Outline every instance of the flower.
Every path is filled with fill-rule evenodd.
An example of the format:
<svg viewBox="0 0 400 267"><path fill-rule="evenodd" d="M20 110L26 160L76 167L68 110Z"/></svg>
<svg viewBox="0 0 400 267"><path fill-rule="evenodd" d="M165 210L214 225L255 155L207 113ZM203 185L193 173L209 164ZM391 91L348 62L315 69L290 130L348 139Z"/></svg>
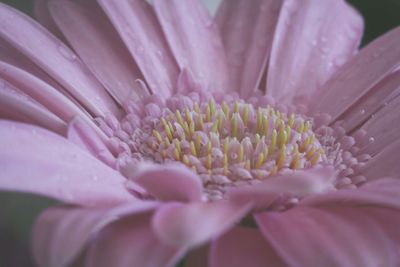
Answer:
<svg viewBox="0 0 400 267"><path fill-rule="evenodd" d="M48 209L41 214L33 230L33 253L39 266L69 266L74 263L84 266L176 266L183 258L186 266L399 266L400 183L398 179L399 120L400 52L400 28L394 29L358 52L363 23L359 15L343 1L290 0L224 1L214 20L198 1L156 0L151 5L143 0L119 1L57 1L35 1L37 18L43 26L4 4L0 5L1 62L0 115L0 189L8 191L22 191L51 197L66 204Z"/></svg>

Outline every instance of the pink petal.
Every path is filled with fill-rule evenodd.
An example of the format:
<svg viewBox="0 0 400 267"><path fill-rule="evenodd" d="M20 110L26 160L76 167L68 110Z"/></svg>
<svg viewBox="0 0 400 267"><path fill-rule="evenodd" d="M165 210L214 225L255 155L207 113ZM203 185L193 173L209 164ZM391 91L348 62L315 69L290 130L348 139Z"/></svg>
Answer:
<svg viewBox="0 0 400 267"><path fill-rule="evenodd" d="M48 110L28 96L22 93L12 85L8 83L4 80L0 78L0 83L3 83L2 87L0 87L0 118L35 124L43 127L60 134L65 134L67 126L65 122L53 114Z"/></svg>
<svg viewBox="0 0 400 267"><path fill-rule="evenodd" d="M221 234L231 227L243 217L249 210L249 205L240 205L224 201L218 201L211 203L192 203L188 204L172 203L163 205L156 213L153 218L153 226L154 230L161 240L167 244L189 247L200 245L212 238Z"/></svg>
<svg viewBox="0 0 400 267"><path fill-rule="evenodd" d="M114 221L119 220L127 216L132 217L136 215L148 212L156 207L157 203L135 201L120 207L112 208L76 208L63 206L54 208L47 209L38 219L35 224L33 231L33 254L37 263L41 266L46 267L51 267L55 266L59 267L70 266L70 263L76 259L99 232L105 228Z"/></svg>
<svg viewBox="0 0 400 267"><path fill-rule="evenodd" d="M106 113L118 113L116 105L93 76L89 74L86 68L73 52L66 46L43 28L37 23L22 13L3 4L0 4L0 36L12 44L21 52L33 61L62 85L79 101L83 103L88 109L96 115L102 116Z"/></svg>
<svg viewBox="0 0 400 267"><path fill-rule="evenodd" d="M206 245L191 251L188 255L186 255L184 262L184 267L208 267L209 265L209 256L208 258L209 252L209 245Z"/></svg>
<svg viewBox="0 0 400 267"><path fill-rule="evenodd" d="M64 41L64 37L59 29L51 16L48 6L48 4L49 0L33 0L33 12L34 18L50 32L60 39L60 40Z"/></svg>
<svg viewBox="0 0 400 267"><path fill-rule="evenodd" d="M64 121L67 122L77 115L89 121L89 116L69 99L54 88L45 82L25 71L4 62L0 62L0 77L6 80L34 99L60 118Z"/></svg>
<svg viewBox="0 0 400 267"><path fill-rule="evenodd" d="M116 168L116 160L105 143L95 130L91 127L84 121L78 117L68 124L68 129L67 136L68 140L72 142L91 153L94 156L112 168Z"/></svg>
<svg viewBox="0 0 400 267"><path fill-rule="evenodd" d="M194 78L211 90L227 91L229 88L228 72L224 50L217 28L207 11L200 1L196 0L183 1L175 0L168 1L160 0L154 1L154 7L168 42L181 70L188 67Z"/></svg>
<svg viewBox="0 0 400 267"><path fill-rule="evenodd" d="M251 203L254 210L264 210L270 208L275 202L280 200L285 197L302 197L313 194L317 194L328 191L333 190L333 182L335 178L335 171L333 168L325 167L318 167L302 171L297 170L292 173L281 174L270 178L259 184L251 186L244 186L228 190L227 195L229 199L242 203Z"/></svg>
<svg viewBox="0 0 400 267"><path fill-rule="evenodd" d="M398 45L400 40L400 26L375 40L360 51L360 53L354 57L336 72L325 85L319 96L316 96L311 107L311 112L317 113L319 112L331 114L333 121L337 118L372 89L375 85L387 76L391 72L400 66L400 46Z"/></svg>
<svg viewBox="0 0 400 267"><path fill-rule="evenodd" d="M54 198L69 203L91 206L106 203L118 203L134 199L132 195L125 190L124 183L125 179L117 172L106 166L86 152L60 136L35 126L5 121L0 121L0 170L0 190L29 192Z"/></svg>
<svg viewBox="0 0 400 267"><path fill-rule="evenodd" d="M241 267L245 266L252 267L264 267L266 266L281 267L285 266L270 246L263 237L259 230L250 228L239 227L235 227L212 243L211 248L210 263L211 261L210 267Z"/></svg>
<svg viewBox="0 0 400 267"><path fill-rule="evenodd" d="M284 3L275 32L267 76L267 94L271 95L281 102L290 103L297 97L314 94L336 69L335 65L341 65L351 57L359 44L363 29L362 17L343 1L321 1L307 0L300 3L296 0L289 0Z"/></svg>
<svg viewBox="0 0 400 267"><path fill-rule="evenodd" d="M342 190L337 192L340 196L320 203L316 200L311 207L304 205L282 213L263 213L255 216L258 225L267 239L286 263L290 266L339 266L343 267L364 266L368 267L383 266L399 266L400 261L398 249L400 241L400 233L397 228L400 221L400 203L397 195L397 204L395 209L375 197L370 200L366 197L362 200L356 200L356 204L352 202L354 197L370 193L357 189L355 190ZM384 191L380 189L382 198L385 200ZM379 194L378 190L373 194ZM322 196L318 199L323 200Z"/></svg>
<svg viewBox="0 0 400 267"><path fill-rule="evenodd" d="M400 114L399 109L400 101L400 97L398 97L389 103L384 104L384 106L369 119L361 128L362 130L366 131L366 138L368 139L368 143L361 149L359 153L366 153L374 155L382 151L389 146L393 146L393 143L399 139L400 135L400 126L398 123L400 120ZM398 86L400 87L400 83Z"/></svg>
<svg viewBox="0 0 400 267"><path fill-rule="evenodd" d="M145 189L149 193L157 199L165 201L169 201L173 200L187 202L194 201L198 201L201 199L203 187L200 179L197 174L185 166L180 164L158 165L142 164L136 168L138 169L130 178Z"/></svg>
<svg viewBox="0 0 400 267"><path fill-rule="evenodd" d="M375 86L366 94L358 101L353 105L344 113L339 117L339 120L343 120L343 126L348 133L356 129L366 121L372 116L375 117L375 113L380 109L385 107L400 91L400 70L389 75L380 82ZM374 119L372 117L372 122Z"/></svg>
<svg viewBox="0 0 400 267"><path fill-rule="evenodd" d="M148 94L148 92L142 92L131 89L136 87L136 79L143 79L139 70L122 41L105 15L98 5L93 1L85 1L81 3L63 0L50 2L50 10L53 17L57 24L68 39L74 49L89 68L109 92L121 103L125 102L132 93L135 100Z"/></svg>
<svg viewBox="0 0 400 267"><path fill-rule="evenodd" d="M389 177L400 178L400 166L399 161L400 141L398 139L389 145L379 153L371 158L359 172L361 174L366 177L370 180L378 179L382 177Z"/></svg>
<svg viewBox="0 0 400 267"><path fill-rule="evenodd" d="M277 21L282 2L279 0L255 0L251 1L241 0L225 0L219 8L216 17L216 22L220 30L222 36L222 40L227 54L227 58L230 74L232 90L239 92L242 97L248 97L257 90L269 56L272 44L272 39Z"/></svg>
<svg viewBox="0 0 400 267"><path fill-rule="evenodd" d="M178 75L178 70L174 59L170 51L162 33L161 28L150 5L144 0L124 0L118 1L98 0L98 2L108 16L128 48L135 60L153 93L160 94L165 97L169 96L173 91Z"/></svg>
<svg viewBox="0 0 400 267"><path fill-rule="evenodd" d="M152 218L148 212L134 217L118 221L108 227L97 236L93 245L89 248L86 265L88 267L130 267L134 266L147 267L174 267L182 256L183 252L181 249L163 244L153 232L150 222Z"/></svg>

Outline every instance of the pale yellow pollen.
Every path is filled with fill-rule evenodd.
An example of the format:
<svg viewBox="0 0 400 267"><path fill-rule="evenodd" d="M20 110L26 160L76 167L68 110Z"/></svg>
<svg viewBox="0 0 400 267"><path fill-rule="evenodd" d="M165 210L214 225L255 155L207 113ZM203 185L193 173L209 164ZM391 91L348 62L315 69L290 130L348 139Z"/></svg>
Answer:
<svg viewBox="0 0 400 267"><path fill-rule="evenodd" d="M211 128L211 132L217 133L218 131L218 120L214 122Z"/></svg>
<svg viewBox="0 0 400 267"><path fill-rule="evenodd" d="M247 159L245 162L245 169L250 170L251 168L251 163L250 159Z"/></svg>
<svg viewBox="0 0 400 267"><path fill-rule="evenodd" d="M213 100L211 98L209 101L210 113L210 114L212 117L215 113L215 105Z"/></svg>
<svg viewBox="0 0 400 267"><path fill-rule="evenodd" d="M302 119L299 123L298 127L297 128L297 132L301 134L304 132L304 122Z"/></svg>
<svg viewBox="0 0 400 267"><path fill-rule="evenodd" d="M255 148L256 148L260 141L260 135L259 134L255 134L254 147Z"/></svg>
<svg viewBox="0 0 400 267"><path fill-rule="evenodd" d="M313 166L315 166L318 162L321 156L321 152L320 149L317 153L316 152L314 156L311 160L312 167Z"/></svg>
<svg viewBox="0 0 400 267"><path fill-rule="evenodd" d="M222 127L223 117L223 113L220 111L218 115L217 119L218 125L217 123L218 127L218 131L221 131Z"/></svg>
<svg viewBox="0 0 400 267"><path fill-rule="evenodd" d="M189 126L189 137L192 138L194 134L195 130L195 125L193 121L190 121Z"/></svg>
<svg viewBox="0 0 400 267"><path fill-rule="evenodd" d="M170 129L168 124L164 118L161 118L161 121L164 127L164 129L169 140L172 141L173 137Z"/></svg>

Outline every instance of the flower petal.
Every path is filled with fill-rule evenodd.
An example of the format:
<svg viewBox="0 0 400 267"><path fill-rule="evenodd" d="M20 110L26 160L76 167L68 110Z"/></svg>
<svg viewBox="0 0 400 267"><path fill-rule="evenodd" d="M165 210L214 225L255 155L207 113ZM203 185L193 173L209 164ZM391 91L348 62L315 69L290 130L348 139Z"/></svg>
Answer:
<svg viewBox="0 0 400 267"><path fill-rule="evenodd" d="M108 19L95 1L74 2L63 0L59 0L50 2L50 10L54 19L74 49L94 74L115 99L122 103L126 101L133 93L133 98L137 99L149 93L131 89L136 87L136 79L143 79L140 71Z"/></svg>
<svg viewBox="0 0 400 267"><path fill-rule="evenodd" d="M104 207L98 208L79 208L67 206L56 207L45 210L40 216L36 222L33 231L33 254L37 263L43 267L51 267L55 266L59 267L70 266L70 263L76 259L83 252L85 248L98 233L114 221L119 220L127 216L132 217L149 211L155 208L157 204L153 202L146 202L136 201L113 209Z"/></svg>
<svg viewBox="0 0 400 267"><path fill-rule="evenodd" d="M273 42L267 77L267 93L281 102L290 103L297 97L308 96L316 92L335 70L334 65L340 60L342 64L353 55L361 39L363 28L362 17L343 1L321 1L307 0L300 3L296 0L289 0L284 3L277 25Z"/></svg>
<svg viewBox="0 0 400 267"><path fill-rule="evenodd" d="M153 93L159 94L166 97L172 93L176 83L178 75L178 70L174 59L170 51L162 33L161 28L150 5L144 0L124 0L118 1L98 0L98 2L105 12L119 33L125 44L134 58Z"/></svg>
<svg viewBox="0 0 400 267"><path fill-rule="evenodd" d="M62 85L79 101L92 112L96 115L101 116L107 113L118 113L116 105L93 76L89 74L86 68L73 52L69 48L34 21L27 16L16 10L3 4L0 4L0 36L5 39L13 45L21 52L33 61Z"/></svg>
<svg viewBox="0 0 400 267"><path fill-rule="evenodd" d="M276 201L286 197L303 197L312 194L316 194L332 190L335 177L335 171L333 168L325 167L317 167L309 170L297 170L290 173L283 174L272 177L259 184L248 186L243 186L231 189L227 191L227 197L232 200L241 203L252 203L253 210L263 210L271 208Z"/></svg>
<svg viewBox="0 0 400 267"><path fill-rule="evenodd" d="M264 267L266 266L281 267L285 266L270 246L263 237L259 230L250 228L239 227L235 227L212 243L211 247L210 262L210 267L241 267L245 266L252 267Z"/></svg>
<svg viewBox="0 0 400 267"><path fill-rule="evenodd" d="M311 107L311 113L317 113L319 112L331 114L333 120L337 119L338 117L366 94L379 82L383 79L391 72L397 69L400 65L400 46L398 45L400 40L400 27L398 27L375 40L362 49L359 53L350 60L335 73L324 86L319 95L315 97Z"/></svg>
<svg viewBox="0 0 400 267"><path fill-rule="evenodd" d="M157 211L153 218L153 228L162 241L168 244L186 247L190 247L200 245L210 239L223 233L241 219L249 210L250 205L241 205L234 203L222 201L210 203L202 203L202 202L186 204L176 203L165 204Z"/></svg>
<svg viewBox="0 0 400 267"><path fill-rule="evenodd" d="M184 262L184 267L209 267L209 245L206 245L191 251L188 255L186 255Z"/></svg>
<svg viewBox="0 0 400 267"><path fill-rule="evenodd" d="M149 213L135 216L118 221L110 225L96 237L94 244L89 248L86 265L88 267L107 267L111 266L118 267L128 267L132 266L149 267L173 267L182 256L183 252L181 249L163 244L154 233L150 225L151 218Z"/></svg>
<svg viewBox="0 0 400 267"><path fill-rule="evenodd" d="M248 97L257 90L269 56L272 44L272 39L277 21L282 2L281 0L255 0L251 1L241 0L224 0L219 8L216 17L216 22L221 32L223 44L227 54L227 58L230 74L232 90L239 92L242 97Z"/></svg>
<svg viewBox="0 0 400 267"><path fill-rule="evenodd" d="M48 4L49 0L33 0L33 14L35 19L49 31L61 40L65 41L64 40L64 37L51 16L48 6Z"/></svg>
<svg viewBox="0 0 400 267"><path fill-rule="evenodd" d="M400 233L397 226L400 222L400 203L397 195L397 208L393 208L375 197L369 201L367 196L361 202L359 198L356 203L352 203L353 196L362 196L369 193L362 190L338 190L339 197L318 203L318 201L301 206L282 213L264 213L256 215L256 220L264 235L288 266L341 266L345 267L362 266L370 267L381 266L398 266L400 262L398 255L398 246L400 242ZM380 189L383 200L385 191ZM319 196L319 201L323 200L324 196ZM373 194L379 194L378 190Z"/></svg>
<svg viewBox="0 0 400 267"><path fill-rule="evenodd" d="M166 165L140 164L137 168L137 170L130 178L139 185L146 189L146 191L159 200L168 201L174 200L183 202L198 201L201 199L203 187L200 179L197 174L196 174L185 166L181 164L170 164Z"/></svg>
<svg viewBox="0 0 400 267"><path fill-rule="evenodd" d="M59 118L53 114L48 110L36 102L28 96L22 93L12 85L8 83L4 80L0 78L0 83L4 83L2 87L0 87L0 118L13 120L35 124L43 127L60 134L65 134L67 125Z"/></svg>
<svg viewBox="0 0 400 267"><path fill-rule="evenodd" d="M350 132L358 128L370 118L374 120L376 114L379 110L383 108L391 101L400 93L400 71L396 71L385 78L375 86L366 94L358 101L353 105L344 113L337 119L343 121L342 127L346 129L347 132Z"/></svg>
<svg viewBox="0 0 400 267"><path fill-rule="evenodd" d="M0 189L10 191L23 191L48 196L69 203L91 206L106 203L118 203L134 199L132 195L125 190L124 183L125 179L117 172L108 167L87 153L58 135L34 126L6 121L0 121L0 170Z"/></svg>
<svg viewBox="0 0 400 267"><path fill-rule="evenodd" d="M181 70L185 68L189 69L195 79L211 90L224 91L228 90L229 80L224 49L217 28L208 12L201 2L197 0L180 1L176 0L165 1L155 0L154 7L168 42Z"/></svg>

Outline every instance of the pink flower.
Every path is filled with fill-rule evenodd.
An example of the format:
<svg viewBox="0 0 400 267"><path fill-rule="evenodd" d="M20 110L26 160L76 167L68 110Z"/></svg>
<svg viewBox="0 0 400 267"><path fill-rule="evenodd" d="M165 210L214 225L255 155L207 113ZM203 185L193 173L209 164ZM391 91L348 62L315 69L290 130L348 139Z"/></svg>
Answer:
<svg viewBox="0 0 400 267"><path fill-rule="evenodd" d="M33 193L57 199L66 204L46 210L38 219L33 231L33 254L39 266L69 267L74 262L84 266L137 266L146 267L175 266L185 257L184 266L230 267L235 266L400 266L400 211L399 152L400 28L395 29L358 51L363 25L361 17L343 1L249 0L225 0L213 20L199 1L157 0L151 5L144 0L116 1L103 0L93 1L42 0L35 3L36 18L43 26L4 4L0 4L0 117L0 184L1 190Z"/></svg>

